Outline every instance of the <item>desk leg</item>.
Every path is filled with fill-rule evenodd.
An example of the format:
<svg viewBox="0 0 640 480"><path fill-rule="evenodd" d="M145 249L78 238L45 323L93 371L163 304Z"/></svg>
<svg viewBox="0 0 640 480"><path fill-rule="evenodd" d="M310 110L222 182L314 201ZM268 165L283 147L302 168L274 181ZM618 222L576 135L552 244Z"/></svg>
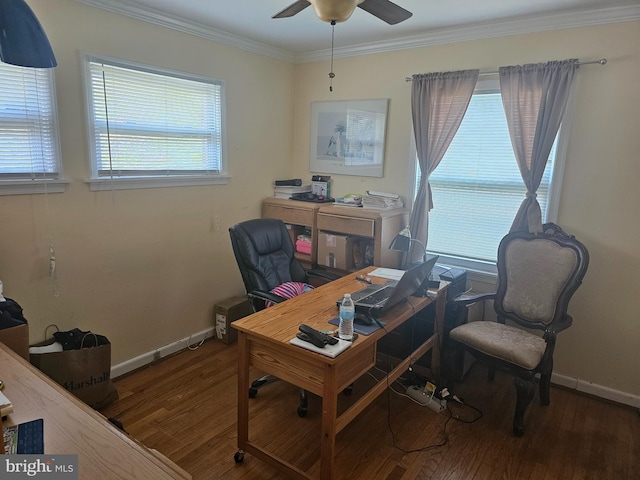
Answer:
<svg viewBox="0 0 640 480"><path fill-rule="evenodd" d="M321 441L321 453L320 480L332 480L334 476L335 450L336 437L337 409L337 392L335 368L328 365L325 368L325 375L322 402L322 418Z"/></svg>
<svg viewBox="0 0 640 480"><path fill-rule="evenodd" d="M446 302L446 289L439 291L439 292L436 298L435 305L435 321L434 328L437 335L436 340L432 348L431 359L431 372L434 379L439 379L440 371L442 338L444 331L444 322Z"/></svg>
<svg viewBox="0 0 640 480"><path fill-rule="evenodd" d="M249 388L249 346L247 336L245 332L238 332L238 390L237 394L238 416L237 430L238 440L238 449L245 450L248 440L249 404L248 390Z"/></svg>

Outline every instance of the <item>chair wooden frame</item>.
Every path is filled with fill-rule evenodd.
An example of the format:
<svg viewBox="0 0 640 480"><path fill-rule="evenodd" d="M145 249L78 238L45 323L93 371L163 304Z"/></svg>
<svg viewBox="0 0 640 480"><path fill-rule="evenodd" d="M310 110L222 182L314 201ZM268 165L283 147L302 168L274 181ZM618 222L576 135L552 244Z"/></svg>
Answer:
<svg viewBox="0 0 640 480"><path fill-rule="evenodd" d="M573 236L567 234L558 226L552 223L543 225L543 232L539 234L532 234L528 232L511 232L503 238L498 249L498 283L496 292L492 293L464 296L452 300L453 305L465 307L459 309L463 326L454 328L450 334L450 338L458 348L463 348L470 353L481 363L486 364L489 368L489 380L493 379L496 368L507 370L515 375L515 383L517 394L517 399L513 425L513 431L516 436L522 436L524 432L524 416L527 408L533 398L535 390L535 375L540 374L539 393L541 404L547 406L550 402L550 382L553 369L553 357L557 334L572 325L572 318L567 312L569 302L582 281L588 267L589 255L586 247ZM560 286L555 303L555 309L552 316L543 320L530 318L505 306L504 299L510 287L507 256L507 251L514 240L523 240L527 242L551 241L559 247L558 252L568 249L575 253L575 262ZM467 310L472 304L488 300L493 300L498 323L505 325L508 320L510 325L518 326L543 332L542 337L545 343L545 348L540 361L534 368L526 368L479 350L462 341L456 341L456 328L465 328L467 333L472 332L474 322L466 323ZM540 262L551 259L540 258ZM449 383L454 379L449 375Z"/></svg>

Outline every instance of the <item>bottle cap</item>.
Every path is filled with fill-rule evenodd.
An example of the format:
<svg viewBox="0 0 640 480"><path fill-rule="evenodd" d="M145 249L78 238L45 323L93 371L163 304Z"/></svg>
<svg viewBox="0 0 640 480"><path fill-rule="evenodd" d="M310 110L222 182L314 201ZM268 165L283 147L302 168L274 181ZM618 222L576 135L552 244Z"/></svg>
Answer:
<svg viewBox="0 0 640 480"><path fill-rule="evenodd" d="M347 293L343 296L346 298L351 298L351 294L349 293Z"/></svg>

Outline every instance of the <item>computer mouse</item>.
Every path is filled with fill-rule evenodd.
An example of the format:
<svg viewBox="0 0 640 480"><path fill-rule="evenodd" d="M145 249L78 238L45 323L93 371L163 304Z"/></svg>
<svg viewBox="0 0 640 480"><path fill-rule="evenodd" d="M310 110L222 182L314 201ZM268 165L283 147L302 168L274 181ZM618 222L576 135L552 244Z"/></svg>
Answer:
<svg viewBox="0 0 640 480"><path fill-rule="evenodd" d="M354 317L354 323L361 325L367 326L372 324L372 319L368 316L364 314L360 313L356 313Z"/></svg>

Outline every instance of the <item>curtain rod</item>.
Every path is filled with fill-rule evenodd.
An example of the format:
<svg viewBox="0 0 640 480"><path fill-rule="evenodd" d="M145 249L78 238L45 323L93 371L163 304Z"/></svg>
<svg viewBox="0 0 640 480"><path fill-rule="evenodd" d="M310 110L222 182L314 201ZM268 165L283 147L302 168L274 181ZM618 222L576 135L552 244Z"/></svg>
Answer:
<svg viewBox="0 0 640 480"><path fill-rule="evenodd" d="M598 60L583 62L578 62L578 66L593 64L605 65L607 63L607 59L603 58L599 60ZM496 75L500 72L496 71L491 71L489 72L482 72L478 75L483 76ZM412 81L412 77L405 77L405 82L410 82Z"/></svg>

